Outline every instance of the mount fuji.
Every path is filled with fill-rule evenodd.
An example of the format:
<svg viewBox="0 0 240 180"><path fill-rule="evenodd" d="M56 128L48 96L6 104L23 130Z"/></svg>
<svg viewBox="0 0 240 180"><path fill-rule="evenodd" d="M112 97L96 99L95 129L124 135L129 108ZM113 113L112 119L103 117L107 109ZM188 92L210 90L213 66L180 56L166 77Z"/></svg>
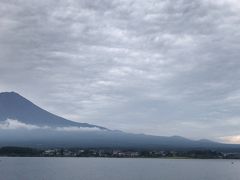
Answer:
<svg viewBox="0 0 240 180"><path fill-rule="evenodd" d="M48 147L72 147L95 148L131 148L154 149L195 149L232 150L232 149L240 151L240 145L236 145L219 143L207 140L192 140L177 136L165 137L167 136L156 136L140 134L127 133L120 131L111 130L101 126L71 121L53 114L39 107L17 93L13 92L4 92L0 94L0 146L18 146L39 147L43 148Z"/></svg>

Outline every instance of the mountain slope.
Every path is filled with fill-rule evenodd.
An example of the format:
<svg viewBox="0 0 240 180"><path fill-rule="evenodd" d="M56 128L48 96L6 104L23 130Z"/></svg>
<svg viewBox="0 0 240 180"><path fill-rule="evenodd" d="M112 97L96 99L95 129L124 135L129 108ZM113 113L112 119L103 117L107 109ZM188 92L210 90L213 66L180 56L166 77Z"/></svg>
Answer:
<svg viewBox="0 0 240 180"><path fill-rule="evenodd" d="M86 123L79 123L71 121L55 115L47 111L40 108L31 102L20 95L14 92L3 92L5 93L0 93L0 122L8 119L12 119L20 121L24 123L29 124L40 126L59 127L66 127L73 126L80 127L95 128L106 129L106 128Z"/></svg>
<svg viewBox="0 0 240 180"><path fill-rule="evenodd" d="M125 133L120 131L114 131L106 129L106 128L86 123L78 123L59 117L40 108L25 98L14 92L7 92L3 93L0 93L0 146L20 146L43 147L81 147L85 148L88 147L101 148L99 147L108 148L125 148L160 149L222 149L227 151L231 149L240 151L240 145L230 145L218 143L207 140L194 141L178 136L167 137L161 136L155 136L140 134ZM9 122L8 119L16 120L25 124L14 128L6 127L4 123Z"/></svg>

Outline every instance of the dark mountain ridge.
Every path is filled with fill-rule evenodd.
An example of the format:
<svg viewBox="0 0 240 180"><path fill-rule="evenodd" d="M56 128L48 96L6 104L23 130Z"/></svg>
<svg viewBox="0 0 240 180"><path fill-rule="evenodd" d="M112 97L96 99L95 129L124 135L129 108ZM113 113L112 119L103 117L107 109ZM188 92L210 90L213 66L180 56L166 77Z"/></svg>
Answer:
<svg viewBox="0 0 240 180"><path fill-rule="evenodd" d="M80 123L68 120L50 113L47 111L40 108L25 98L14 92L7 92L3 93L0 93L0 125L8 119L18 120L20 122L33 125L40 127L50 127L48 128L26 129L22 128L16 129L8 129L4 128L0 129L0 146L17 146L40 147L71 147L94 148L130 148L153 149L206 149L230 151L240 151L240 145L223 144L204 139L196 141L187 139L180 136L175 136L169 137L127 133L119 131L115 131L99 126L86 123ZM72 127L80 128L77 130ZM86 131L81 129L87 129Z"/></svg>
<svg viewBox="0 0 240 180"><path fill-rule="evenodd" d="M20 121L27 124L31 124L39 126L60 127L67 127L72 126L83 127L94 128L107 129L105 128L100 126L88 124L89 123L80 123L68 120L53 114L37 106L30 101L18 94L14 92L3 92L5 93L0 93L0 121L4 121L8 119L11 119Z"/></svg>

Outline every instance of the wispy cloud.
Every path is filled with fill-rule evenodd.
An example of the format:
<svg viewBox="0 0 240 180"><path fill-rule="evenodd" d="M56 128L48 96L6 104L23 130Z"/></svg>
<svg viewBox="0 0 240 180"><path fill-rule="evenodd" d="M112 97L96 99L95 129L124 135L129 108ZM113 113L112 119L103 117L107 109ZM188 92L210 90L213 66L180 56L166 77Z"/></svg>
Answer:
<svg viewBox="0 0 240 180"><path fill-rule="evenodd" d="M37 129L41 128L35 125L27 124L26 124L17 120L7 119L7 120L0 123L0 129L10 130L19 129L26 129L31 130ZM49 127L40 127L45 129Z"/></svg>
<svg viewBox="0 0 240 180"><path fill-rule="evenodd" d="M84 132L87 131L105 131L103 130L102 130L96 127L92 128L82 127L75 127L71 126L73 127L59 127L54 129L54 130L61 131L71 132L84 131Z"/></svg>
<svg viewBox="0 0 240 180"><path fill-rule="evenodd" d="M98 128L94 128L76 127L71 126L67 127L58 127L54 128L47 126L40 126L29 124L24 123L20 121L11 119L7 119L6 121L0 122L0 129L5 130L18 130L22 129L31 130L43 130L60 131L70 132L91 131L100 131L100 129Z"/></svg>

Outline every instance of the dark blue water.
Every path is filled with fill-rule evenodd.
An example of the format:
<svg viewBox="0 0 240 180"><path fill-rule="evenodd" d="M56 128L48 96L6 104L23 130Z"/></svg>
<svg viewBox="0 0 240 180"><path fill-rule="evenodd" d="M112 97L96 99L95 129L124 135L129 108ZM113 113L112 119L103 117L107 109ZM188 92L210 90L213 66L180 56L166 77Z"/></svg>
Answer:
<svg viewBox="0 0 240 180"><path fill-rule="evenodd" d="M119 159L97 158L0 158L0 180L240 180L240 161L234 160L178 160L156 159Z"/></svg>

